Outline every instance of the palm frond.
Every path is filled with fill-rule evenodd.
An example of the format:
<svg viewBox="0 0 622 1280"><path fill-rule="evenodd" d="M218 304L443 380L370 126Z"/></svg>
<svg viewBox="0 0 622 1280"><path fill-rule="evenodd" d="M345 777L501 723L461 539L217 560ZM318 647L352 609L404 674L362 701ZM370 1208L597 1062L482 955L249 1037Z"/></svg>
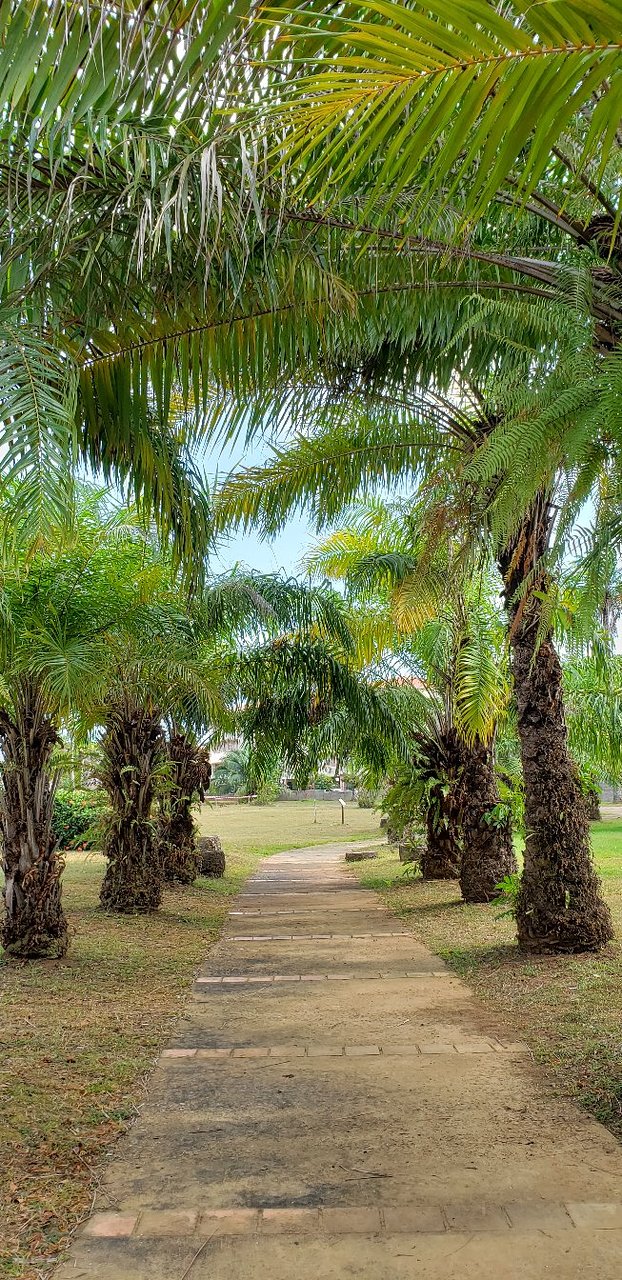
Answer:
<svg viewBox="0 0 622 1280"><path fill-rule="evenodd" d="M357 195L363 218L394 211L402 221L438 223L438 205L446 212L461 203L460 227L476 221L511 177L514 197L525 203L572 128L581 123L580 151L574 168L580 176L590 165L598 178L619 142L618 131L622 110L622 43L617 2L605 0L587 11L572 0L534 5L514 0L501 11L488 0L472 0L468 7L456 0L430 5L389 0L368 0L340 12L320 5L273 7L260 15L269 40L271 24L276 36L273 56L266 61L274 82L274 110L284 133L284 149L305 197L327 202ZM619 211L611 230L617 230Z"/></svg>

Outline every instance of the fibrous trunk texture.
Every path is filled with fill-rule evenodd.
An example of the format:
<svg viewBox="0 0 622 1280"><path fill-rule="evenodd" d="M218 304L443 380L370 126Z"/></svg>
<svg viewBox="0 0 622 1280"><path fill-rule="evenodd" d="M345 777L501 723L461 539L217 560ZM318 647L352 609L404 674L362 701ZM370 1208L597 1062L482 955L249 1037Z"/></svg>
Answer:
<svg viewBox="0 0 622 1280"><path fill-rule="evenodd" d="M458 828L455 819L453 799L443 794L439 786L432 798L432 803L426 814L426 846L421 861L422 876L424 880L439 879L455 879L459 877L461 861L461 851Z"/></svg>
<svg viewBox="0 0 622 1280"><path fill-rule="evenodd" d="M457 879L460 871L461 851L457 785L461 763L461 747L452 723L443 723L434 734L415 735L419 751L419 765L422 777L429 781L428 806L425 817L426 829L426 846L421 859L421 870L423 879Z"/></svg>
<svg viewBox="0 0 622 1280"><path fill-rule="evenodd" d="M192 883L198 874L198 854L196 842L196 830L192 815L192 806L196 799L203 800L209 787L211 772L208 753L196 743L190 735L174 731L170 735L167 745L169 772L168 786L161 803L159 822L159 836L164 876L167 881L176 881L186 884Z"/></svg>
<svg viewBox="0 0 622 1280"><path fill-rule="evenodd" d="M106 727L101 743L103 759L101 779L109 797L111 808L103 849L108 864L100 894L101 905L107 910L125 913L146 913L156 911L161 903L163 875L157 828L151 813L156 785L164 760L164 738L158 714L135 701L130 693L126 692L109 705Z"/></svg>
<svg viewBox="0 0 622 1280"><path fill-rule="evenodd" d="M525 794L526 840L524 867L517 905L518 941L523 948L537 952L568 953L599 949L612 938L612 921L592 865L587 812L574 764L568 752L562 688L562 669L549 629L542 633L542 603L537 594L546 590L547 578L542 566L551 533L552 512L547 495L541 494L535 498L518 531L500 559L511 620L511 649ZM528 592L520 594L524 582L529 582Z"/></svg>
<svg viewBox="0 0 622 1280"><path fill-rule="evenodd" d="M469 903L484 903L493 900L498 894L497 886L504 877L517 871L517 865L513 847L511 822L509 817L496 816L495 812L500 800L492 746L477 739L473 744L463 746L463 763L460 782L460 803L462 830L462 854L460 882L463 899Z"/></svg>
<svg viewBox="0 0 622 1280"><path fill-rule="evenodd" d="M60 740L46 709L43 696L34 683L24 678L15 691L13 714L0 712L1 762L0 829L2 834L5 912L2 933L2 944L9 955L21 958L61 957L66 953L68 939L67 926L61 902L61 876L64 864L57 856L52 827L53 804L56 780L50 773L50 759L54 745Z"/></svg>

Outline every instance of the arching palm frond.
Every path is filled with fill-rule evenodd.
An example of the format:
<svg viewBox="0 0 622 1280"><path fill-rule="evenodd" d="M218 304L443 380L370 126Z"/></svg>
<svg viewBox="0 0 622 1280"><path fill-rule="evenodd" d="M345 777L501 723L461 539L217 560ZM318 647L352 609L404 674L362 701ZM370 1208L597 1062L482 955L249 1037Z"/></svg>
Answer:
<svg viewBox="0 0 622 1280"><path fill-rule="evenodd" d="M454 676L454 713L456 728L467 743L480 739L489 742L507 709L510 696L509 670L504 659L500 620L494 616L487 602L480 604L470 602L465 622L465 630L460 641L456 657Z"/></svg>
<svg viewBox="0 0 622 1280"><path fill-rule="evenodd" d="M616 0L585 8L572 0L529 4L514 0L501 11L489 0L475 0L467 6L455 0L430 5L392 0L368 0L328 14L322 3L271 7L260 19L269 36L272 23L278 33L268 65L274 72L274 108L284 128L286 152L305 196L338 203L346 196L358 199L363 218L393 213L397 224L414 214L417 226L438 222L439 205L450 222L457 204L463 206L458 225L475 221L511 178L513 198L526 202L575 128L579 136L568 180L578 186L587 172L596 181L619 144L619 121L622 114L622 44Z"/></svg>
<svg viewBox="0 0 622 1280"><path fill-rule="evenodd" d="M311 761L317 766L327 755L331 724L336 728L343 723L343 715L348 717L350 754L356 755L379 772L385 767L391 752L405 750L405 740L402 728L391 712L380 690L374 688L320 640L296 637L280 640L240 656L236 673L245 707L242 717L243 729L257 759L273 760L276 751L298 777L308 776Z"/></svg>
<svg viewBox="0 0 622 1280"><path fill-rule="evenodd" d="M34 540L45 533L58 519L67 504L68 478L75 463L77 454L76 412L77 380L75 368L48 338L20 321L19 317L2 319L0 314L0 448L3 490L18 496L6 511L6 519L14 534L16 522Z"/></svg>

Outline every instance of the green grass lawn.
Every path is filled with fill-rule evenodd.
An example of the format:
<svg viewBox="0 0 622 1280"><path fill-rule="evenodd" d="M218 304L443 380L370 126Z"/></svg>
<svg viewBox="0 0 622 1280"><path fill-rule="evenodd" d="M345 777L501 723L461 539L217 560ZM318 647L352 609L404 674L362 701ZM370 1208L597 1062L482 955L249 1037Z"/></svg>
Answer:
<svg viewBox="0 0 622 1280"><path fill-rule="evenodd" d="M263 853L339 839L369 838L378 831L379 815L352 805L346 813L346 825L341 827L338 803L318 802L316 823L312 803L289 802L265 807L203 808L198 818L201 831L220 834L227 857L227 874L222 881L199 880L195 886L165 892L163 909L153 917L104 916L97 904L105 860L97 854L69 853L64 878L64 901L72 934L68 957L64 961L0 964L0 1012L2 1051L0 1059L2 1207L0 1219L0 1276L36 1280L46 1273L74 1227L89 1210L103 1154L132 1119L144 1093L146 1076L170 1035L192 977L222 927L231 899Z"/></svg>
<svg viewBox="0 0 622 1280"><path fill-rule="evenodd" d="M325 801L288 801L260 807L244 804L219 804L207 801L198 814L198 825L202 834L219 834L226 852L230 844L235 848L241 846L249 852L275 852L286 847L300 847L345 840L349 841L370 839L379 833L379 814L370 809L360 809L354 802L347 803L344 824L341 819L341 806L336 798Z"/></svg>
<svg viewBox="0 0 622 1280"><path fill-rule="evenodd" d="M595 859L617 931L614 944L599 956L551 957L523 957L515 945L513 920L499 917L499 907L463 905L456 884L408 881L395 853L386 846L373 864L354 864L364 884L379 890L390 908L412 926L412 931L466 979L484 1001L507 1018L512 1031L531 1046L535 1055L552 1073L558 1089L574 1097L622 1139L622 884L622 820L591 824Z"/></svg>

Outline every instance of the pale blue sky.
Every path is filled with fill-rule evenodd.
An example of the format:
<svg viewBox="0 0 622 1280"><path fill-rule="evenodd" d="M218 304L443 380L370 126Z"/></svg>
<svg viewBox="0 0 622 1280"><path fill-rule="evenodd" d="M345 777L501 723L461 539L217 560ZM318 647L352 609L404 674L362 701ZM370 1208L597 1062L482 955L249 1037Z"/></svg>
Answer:
<svg viewBox="0 0 622 1280"><path fill-rule="evenodd" d="M253 531L232 534L220 544L218 554L211 559L214 567L228 568L239 561L261 572L283 571L287 576L300 572L300 564L304 554L309 548L315 537L314 530L303 517L289 520L282 534L270 539L262 539ZM266 459L269 453L269 443L260 441L245 449L241 443L235 447L219 448L207 453L202 462L206 474L211 481L217 473L221 479L233 469L243 465L257 465Z"/></svg>

